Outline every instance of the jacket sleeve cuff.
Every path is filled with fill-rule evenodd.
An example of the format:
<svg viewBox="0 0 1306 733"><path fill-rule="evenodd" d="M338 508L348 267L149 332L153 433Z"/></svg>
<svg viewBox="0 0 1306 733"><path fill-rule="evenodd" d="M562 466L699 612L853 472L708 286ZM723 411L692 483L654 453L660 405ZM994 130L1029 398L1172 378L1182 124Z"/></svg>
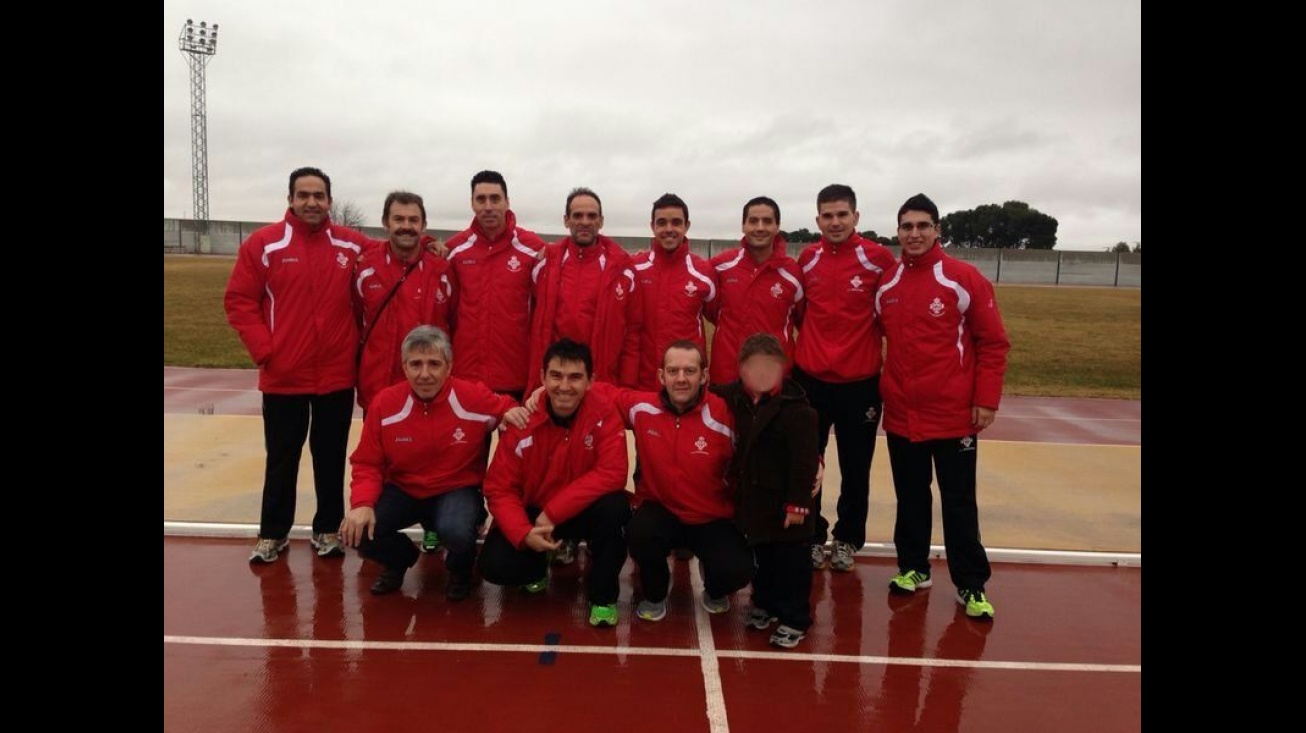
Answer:
<svg viewBox="0 0 1306 733"><path fill-rule="evenodd" d="M784 506L786 512L805 516L809 515L811 511L809 507L791 503L789 503Z"/></svg>

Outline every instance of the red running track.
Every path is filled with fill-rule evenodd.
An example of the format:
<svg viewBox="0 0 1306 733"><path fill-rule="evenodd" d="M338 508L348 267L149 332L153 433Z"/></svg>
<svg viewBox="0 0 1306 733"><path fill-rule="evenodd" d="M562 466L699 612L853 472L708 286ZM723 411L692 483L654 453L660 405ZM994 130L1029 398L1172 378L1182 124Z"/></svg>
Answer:
<svg viewBox="0 0 1306 733"><path fill-rule="evenodd" d="M693 562L675 562L669 617L657 624L631 619L632 563L626 565L619 627L600 630L589 628L579 565L555 569L550 589L537 597L480 583L468 600L455 605L443 599L443 564L428 555L410 572L401 593L376 598L367 593L378 567L351 554L343 560L317 560L303 541L295 541L280 562L263 567L245 564L249 541L164 537L164 728L170 731L326 730L557 731L853 730L1068 731L1135 730L1141 727L1141 569L997 564L988 590L999 612L995 622L976 622L959 611L943 563L936 563L936 587L904 599L887 593L891 560L859 557L854 573L820 572L813 588L814 626L797 650L770 648L763 633L743 629L749 592L735 593L731 612L711 618L695 604Z"/></svg>
<svg viewBox="0 0 1306 733"><path fill-rule="evenodd" d="M1006 396L996 424L983 434L989 440L1086 444L1141 445L1141 401L1120 400L1049 398ZM197 369L164 366L164 412L193 414L203 411L219 414L260 415L260 396L257 390L257 372L253 370L225 369Z"/></svg>

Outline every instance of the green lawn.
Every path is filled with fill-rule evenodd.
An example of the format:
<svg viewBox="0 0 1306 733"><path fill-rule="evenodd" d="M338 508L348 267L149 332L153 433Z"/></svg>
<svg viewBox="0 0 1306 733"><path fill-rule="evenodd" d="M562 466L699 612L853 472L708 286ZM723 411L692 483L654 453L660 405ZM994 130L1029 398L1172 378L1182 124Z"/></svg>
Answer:
<svg viewBox="0 0 1306 733"><path fill-rule="evenodd" d="M1006 394L1073 397L1099 397L1141 399L1141 289L999 285L996 294L1012 344L1005 387ZM164 365L251 368L252 364L224 315L223 292L235 260L229 257L164 256Z"/></svg>

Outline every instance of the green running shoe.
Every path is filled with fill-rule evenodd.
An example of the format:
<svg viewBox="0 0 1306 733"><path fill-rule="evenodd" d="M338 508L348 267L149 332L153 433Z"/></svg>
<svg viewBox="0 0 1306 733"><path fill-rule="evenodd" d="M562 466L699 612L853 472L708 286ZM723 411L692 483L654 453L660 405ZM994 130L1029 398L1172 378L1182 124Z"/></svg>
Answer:
<svg viewBox="0 0 1306 733"><path fill-rule="evenodd" d="M423 536L421 547L422 553L432 553L438 551L441 546L441 540L436 531L426 531Z"/></svg>
<svg viewBox="0 0 1306 733"><path fill-rule="evenodd" d="M892 578L889 584L890 591L897 593L911 594L920 589L925 589L932 586L932 581L928 573L921 573L914 570L902 572Z"/></svg>
<svg viewBox="0 0 1306 733"><path fill-rule="evenodd" d="M537 594L546 590L548 586L548 577L547 575L537 580L521 586L521 589L526 592L532 594Z"/></svg>
<svg viewBox="0 0 1306 733"><path fill-rule="evenodd" d="M618 619L617 607L615 604L607 605L603 605L591 604L589 622L591 626L616 626Z"/></svg>
<svg viewBox="0 0 1306 733"><path fill-rule="evenodd" d="M994 615L994 607L986 598L984 591L969 589L959 589L957 593L957 600L959 604L964 606L966 615L973 618L987 618L992 619Z"/></svg>

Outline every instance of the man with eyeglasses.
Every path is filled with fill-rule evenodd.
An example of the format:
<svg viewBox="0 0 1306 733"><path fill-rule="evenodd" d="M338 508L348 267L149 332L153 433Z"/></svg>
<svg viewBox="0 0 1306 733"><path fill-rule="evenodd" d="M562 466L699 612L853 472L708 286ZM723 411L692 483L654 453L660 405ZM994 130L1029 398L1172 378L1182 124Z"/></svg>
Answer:
<svg viewBox="0 0 1306 733"><path fill-rule="evenodd" d="M820 513L822 493L816 495L816 529L810 550L813 569L823 569L826 563L824 545L832 533L831 567L846 573L854 568L854 555L865 543L870 485L870 471L880 417L879 375L881 366L881 335L873 316L873 298L883 273L895 264L888 249L857 234L858 214L854 189L844 184L831 184L818 192L816 222L823 237L800 254L798 263L803 275L803 291L793 377L803 387L818 416L819 452L823 457L833 426L842 481L837 507L837 521L831 533L829 520Z"/></svg>
<svg viewBox="0 0 1306 733"><path fill-rule="evenodd" d="M894 534L900 572L889 582L891 592L909 594L932 586L929 559L932 517L931 481L936 477L941 501L947 563L959 603L970 618L992 618L995 611L984 590L991 570L980 536L976 495L978 434L993 423L1000 401L1009 343L994 297L993 287L973 265L947 256L938 242L938 208L925 194L918 194L907 200L898 211L898 237L902 247L902 261L887 271L875 297L876 312L887 342L882 385L885 430L898 504Z"/></svg>

